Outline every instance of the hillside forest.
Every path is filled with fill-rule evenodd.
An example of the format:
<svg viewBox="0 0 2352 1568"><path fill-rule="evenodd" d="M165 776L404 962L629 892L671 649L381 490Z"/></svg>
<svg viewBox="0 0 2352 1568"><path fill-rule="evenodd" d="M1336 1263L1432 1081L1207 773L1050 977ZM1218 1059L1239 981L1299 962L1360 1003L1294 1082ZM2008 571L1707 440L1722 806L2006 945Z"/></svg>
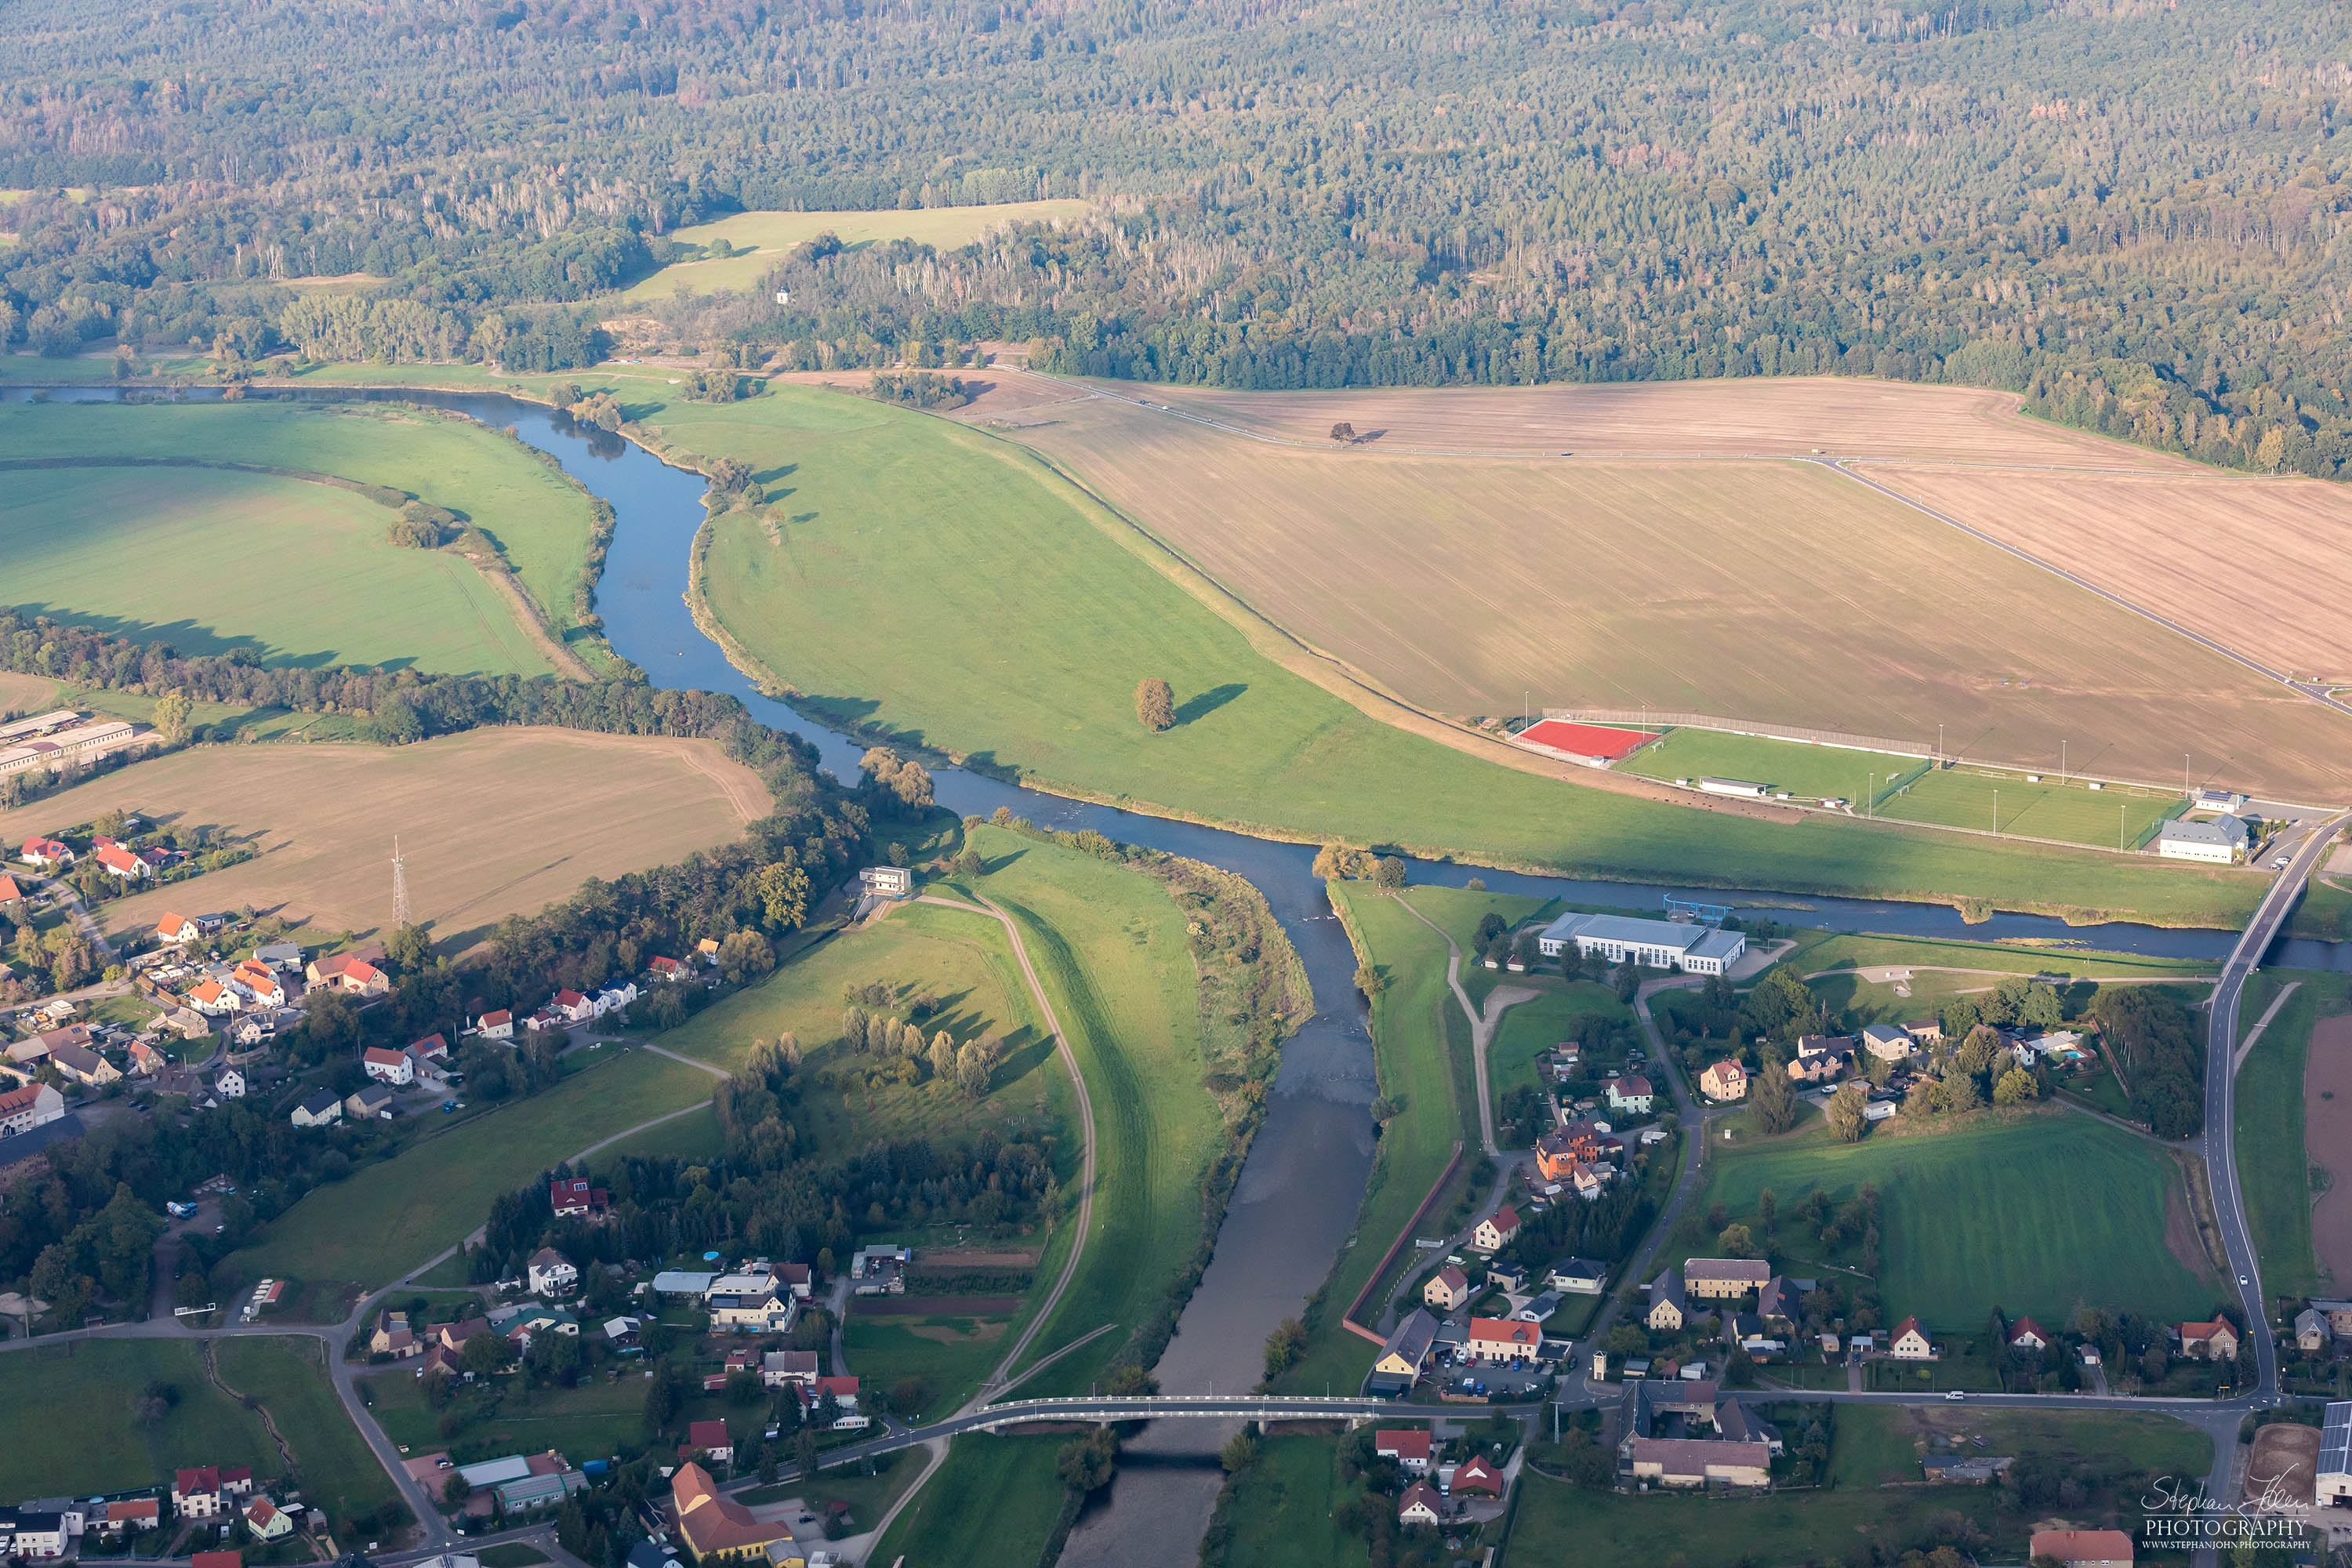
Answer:
<svg viewBox="0 0 2352 1568"><path fill-rule="evenodd" d="M1088 6L970 0L427 0L60 3L0 12L0 45L16 65L0 96L2 332L47 353L194 342L238 363L280 351L345 359L484 359L524 370L581 364L605 350L617 288L698 248L676 231L744 208L913 208L1057 196L1091 199L1090 216L1059 227L1009 226L951 253L904 241L780 252L761 291L632 306L675 345L803 367L953 364L973 342L1013 341L1058 371L1248 387L1481 384L1833 373L2001 386L2063 421L2239 467L2337 475L2352 454L2344 280L2352 150L2336 140L2352 90L2341 8L2102 0L1375 0L1328 7L1286 0L1108 0ZM357 292L310 295L289 281L348 275Z"/></svg>

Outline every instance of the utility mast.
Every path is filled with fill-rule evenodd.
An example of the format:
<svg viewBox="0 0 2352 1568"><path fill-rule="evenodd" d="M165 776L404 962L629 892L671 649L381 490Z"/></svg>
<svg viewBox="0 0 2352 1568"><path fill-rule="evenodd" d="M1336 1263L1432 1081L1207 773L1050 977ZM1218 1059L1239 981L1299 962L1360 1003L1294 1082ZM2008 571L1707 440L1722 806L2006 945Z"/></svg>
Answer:
<svg viewBox="0 0 2352 1568"><path fill-rule="evenodd" d="M392 862L394 881L394 925L395 930L403 929L413 923L404 863L396 836L394 852Z"/></svg>

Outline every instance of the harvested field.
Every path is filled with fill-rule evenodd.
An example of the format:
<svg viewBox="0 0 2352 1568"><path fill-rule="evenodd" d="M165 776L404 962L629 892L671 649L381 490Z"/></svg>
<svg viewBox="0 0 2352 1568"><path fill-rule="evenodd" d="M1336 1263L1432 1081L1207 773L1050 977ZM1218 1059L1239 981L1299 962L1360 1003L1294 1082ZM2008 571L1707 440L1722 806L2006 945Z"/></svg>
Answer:
<svg viewBox="0 0 2352 1568"><path fill-rule="evenodd" d="M54 700L60 683L55 679L0 669L0 710L30 712L44 711L57 705Z"/></svg>
<svg viewBox="0 0 2352 1568"><path fill-rule="evenodd" d="M258 907L331 931L381 929L392 915L389 863L394 835L401 837L415 911L444 942L474 938L507 914L531 912L569 895L586 879L654 867L731 840L770 805L764 784L709 742L611 736L556 729L484 729L402 748L328 744L194 748L130 767L0 816L0 836L14 839L88 820L121 805L172 825L212 824L260 851L257 858L188 883L103 905L100 916L113 931L149 925L168 909ZM593 793L576 788L585 775L598 782Z"/></svg>
<svg viewBox="0 0 2352 1568"><path fill-rule="evenodd" d="M1629 710L1639 704L1933 742L1943 725L1947 752L1994 763L2054 766L2063 740L2074 771L2157 781L2179 777L2183 752L2195 756L2196 783L2220 779L2292 798L2332 799L2352 752L2352 723L2210 651L1823 467L1795 463L1570 462L1305 450L1246 440L1130 405L1098 399L1020 434L1261 615L1408 701L1458 715L1517 712L1531 686L1541 706Z"/></svg>
<svg viewBox="0 0 2352 1568"><path fill-rule="evenodd" d="M1354 426L1358 451L1402 448L1543 455L1872 456L2023 462L2095 462L2121 469L2184 470L2190 464L2023 417L2015 395L1984 389L1927 386L1847 378L1775 378L1505 388L1244 392L1110 383L1093 384L1115 397L1139 398L1260 435L1330 446L1330 428L1342 420Z"/></svg>
<svg viewBox="0 0 2352 1568"><path fill-rule="evenodd" d="M2227 476L2210 470L2137 475L2091 474L1871 464L1868 478L2282 671L2330 680L2352 679L2352 627L2341 585L2352 577L2352 495L2322 480Z"/></svg>
<svg viewBox="0 0 2352 1568"><path fill-rule="evenodd" d="M2245 1479L2246 1496L2275 1498L2292 1505L2310 1506L2315 1500L2316 1469L2323 1436L2319 1428L2289 1422L2275 1422L2256 1430Z"/></svg>
<svg viewBox="0 0 2352 1568"><path fill-rule="evenodd" d="M2325 1278L2338 1284L2352 1280L2352 1162L2344 1152L2352 1150L2352 1014L2322 1019L2313 1027L2305 1074L2305 1146L2313 1164L2327 1172L2326 1188L2315 1198L2311 1215L2313 1248Z"/></svg>

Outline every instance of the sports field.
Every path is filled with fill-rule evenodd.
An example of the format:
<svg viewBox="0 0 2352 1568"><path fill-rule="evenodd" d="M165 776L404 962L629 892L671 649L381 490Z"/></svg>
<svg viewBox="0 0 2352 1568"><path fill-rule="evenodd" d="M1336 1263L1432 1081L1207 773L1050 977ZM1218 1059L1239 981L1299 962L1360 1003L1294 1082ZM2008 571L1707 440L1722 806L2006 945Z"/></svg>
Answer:
<svg viewBox="0 0 2352 1568"><path fill-rule="evenodd" d="M2352 578L2352 500L2337 486L2315 479L2231 475L2206 469L2131 476L1873 464L1864 470L1870 478L1958 521L2081 575L2282 671L2316 679L2352 680L2352 633L2336 595L2320 587Z"/></svg>
<svg viewBox="0 0 2352 1568"><path fill-rule="evenodd" d="M551 667L502 597L467 559L454 551L400 549L384 538L394 510L339 487L272 476L203 468L49 468L8 474L10 526L0 534L0 593L24 611L168 642L184 656L248 649L268 665L378 665L455 673L543 675Z"/></svg>
<svg viewBox="0 0 2352 1568"><path fill-rule="evenodd" d="M1771 1238L1758 1241L1793 1272L1799 1264L1832 1263L1792 1211L1814 1185L1843 1205L1874 1182L1885 1205L1880 1286L1889 1312L1916 1315L1938 1331L1978 1332L1994 1308L2061 1323L2079 1300L2176 1320L2209 1313L2218 1287L2197 1249L2179 1173L2168 1156L2147 1141L2081 1115L2053 1111L1946 1132L1871 1137L1850 1146L1816 1132L1785 1145L1716 1153L1700 1213L1719 1201L1733 1218L1756 1225L1757 1194L1768 1187L1775 1192L1780 1219ZM1685 1233L1669 1244L1675 1257L1711 1253L1715 1238Z"/></svg>
<svg viewBox="0 0 2352 1568"><path fill-rule="evenodd" d="M1683 727L1619 764L1622 770L1657 779L1719 777L1761 784L1802 798L1840 798L1861 807L1868 791L1882 793L1892 778L1919 771L1926 763L1922 758Z"/></svg>
<svg viewBox="0 0 2352 1568"><path fill-rule="evenodd" d="M608 1137L680 1108L709 1100L717 1079L697 1067L639 1050L617 1056L609 1045L602 1052L612 1058L583 1069L554 1087L423 1139L390 1160L343 1181L317 1188L258 1232L258 1238L227 1260L240 1279L284 1278L312 1285L332 1282L373 1289L395 1281L482 1225L496 1196ZM386 1191L404 1194L397 1205L382 1202Z"/></svg>
<svg viewBox="0 0 2352 1568"><path fill-rule="evenodd" d="M390 854L399 837L414 910L443 943L466 942L508 914L531 912L568 896L586 879L666 864L732 839L770 807L765 784L709 742L606 735L552 729L487 728L395 749L362 744L196 748L139 763L0 816L0 836L16 841L125 808L173 826L211 825L259 851L256 858L204 877L198 884L162 889L104 904L100 917L116 931L151 925L167 910L260 908L325 931L379 931L393 918ZM576 788L584 775L598 781L593 793Z"/></svg>
<svg viewBox="0 0 2352 1568"><path fill-rule="evenodd" d="M1583 768L1548 763L1552 779L1496 764L1376 717L1308 677L1314 662L1258 623L1251 632L1223 617L1214 593L1014 447L935 419L813 389L780 387L731 406L673 403L646 414L660 437L690 452L739 457L764 474L792 465L770 498L776 536L761 518L734 511L714 523L707 574L709 604L732 635L811 710L847 724L866 723L1073 791L1306 838L1419 847L1500 863L1807 890L1989 899L2000 907L2129 909L2159 922L2231 924L2252 907L2255 885L2231 872L2138 866L2100 856L2070 860L1944 835L1866 830L1821 819L1785 825L1668 805L1574 784ZM1175 687L1178 725L1152 735L1134 720L1135 684L1155 675Z"/></svg>
<svg viewBox="0 0 2352 1568"><path fill-rule="evenodd" d="M2218 775L2290 798L2328 798L2352 752L2352 719L2321 708L2171 631L1819 464L1801 461L1706 462L1412 455L1370 447L1303 448L1256 441L1107 398L1066 406L1019 433L1248 606L1405 701L1458 716L1517 713L1528 698L1559 708L1666 709L1932 742L1943 725L1948 752L2029 766L2071 742L2075 767L2117 777L2168 777L2192 753L2200 783Z"/></svg>
<svg viewBox="0 0 2352 1568"><path fill-rule="evenodd" d="M1965 763L1923 773L1889 795L1882 794L1874 808L1877 816L2111 847L2137 848L2182 799L2180 793L2137 785L2109 785L2095 792L2080 781L2062 781L2053 773L2043 773L2039 783L2030 782L2024 773L1992 769Z"/></svg>
<svg viewBox="0 0 2352 1568"><path fill-rule="evenodd" d="M231 404L9 404L0 406L0 453L9 458L177 458L226 460L336 476L417 495L473 522L495 541L556 638L592 655L573 617L575 590L588 563L593 522L587 498L504 436L461 418L390 406L247 401ZM142 574L161 623L210 626L236 605L273 593L268 581L228 594L198 564L182 576L184 604L171 609L172 574L150 562ZM376 586L364 581L337 592L331 606L316 612L319 624L331 628L342 617L369 627L394 626L397 618L368 605ZM289 646L295 655L309 653L325 633L314 632ZM11 572L0 596L16 601L22 574ZM164 470L163 484L175 485L194 478L185 469ZM29 477L11 474L12 494ZM426 637L452 636L447 630L426 630ZM21 510L11 501L12 525Z"/></svg>
<svg viewBox="0 0 2352 1568"><path fill-rule="evenodd" d="M908 239L944 250L966 247L1000 224L1075 219L1091 205L1084 200L1043 200L1021 203L883 211L751 211L678 230L671 237L683 243L704 245L721 238L746 254L671 264L625 289L620 299L628 305L683 293L700 294L753 288L794 247L830 231L849 247L878 240Z"/></svg>

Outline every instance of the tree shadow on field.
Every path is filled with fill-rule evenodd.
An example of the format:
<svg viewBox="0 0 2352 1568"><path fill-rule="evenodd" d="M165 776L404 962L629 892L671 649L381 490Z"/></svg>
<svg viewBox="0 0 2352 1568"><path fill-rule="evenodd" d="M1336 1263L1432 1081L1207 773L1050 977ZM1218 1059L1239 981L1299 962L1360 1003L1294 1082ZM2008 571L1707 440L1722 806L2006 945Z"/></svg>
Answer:
<svg viewBox="0 0 2352 1568"><path fill-rule="evenodd" d="M1249 689L1244 683L1228 683L1206 690L1190 699L1174 710L1177 725L1190 724L1228 704Z"/></svg>

